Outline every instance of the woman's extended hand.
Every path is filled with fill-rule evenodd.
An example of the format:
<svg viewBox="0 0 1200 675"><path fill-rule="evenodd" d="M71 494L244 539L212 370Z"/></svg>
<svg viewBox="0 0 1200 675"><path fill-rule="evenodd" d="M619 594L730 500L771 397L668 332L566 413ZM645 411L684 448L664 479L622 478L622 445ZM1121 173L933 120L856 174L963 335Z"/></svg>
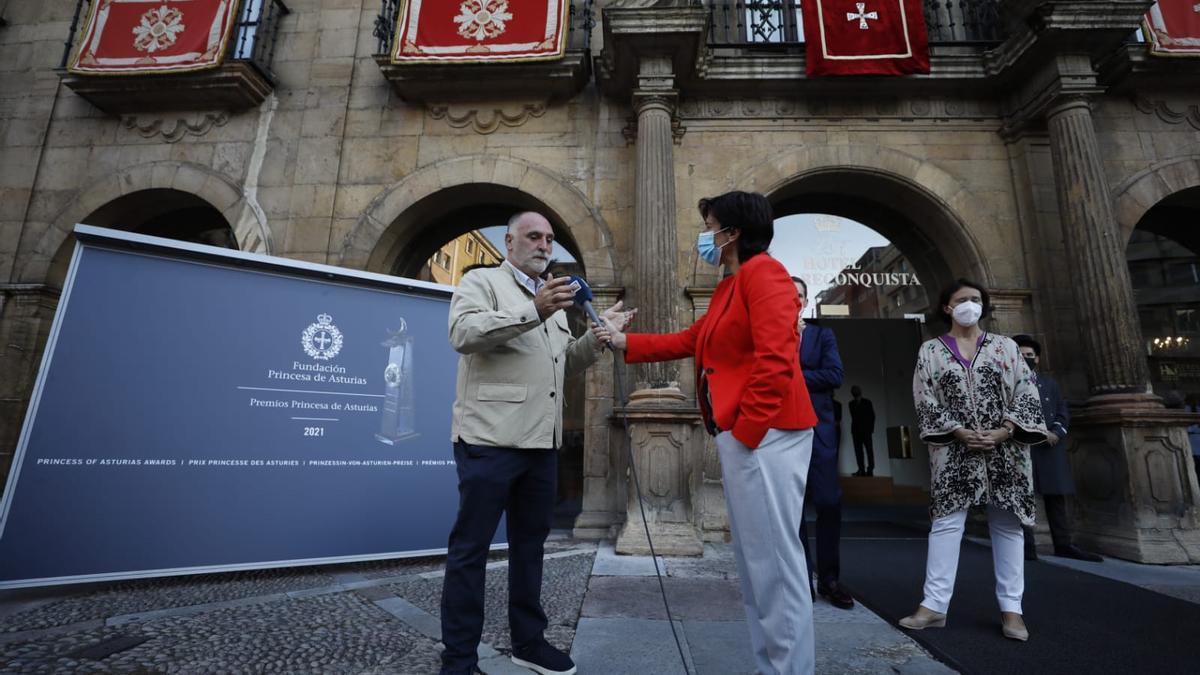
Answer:
<svg viewBox="0 0 1200 675"><path fill-rule="evenodd" d="M626 345L626 337L623 331L631 322L637 310L623 311L623 302L619 301L600 315L605 325L604 327L594 326L593 331L602 342L610 341L614 348L624 349Z"/></svg>
<svg viewBox="0 0 1200 675"><path fill-rule="evenodd" d="M617 332L621 332L626 330L632 321L637 312L637 308L626 311L623 311L623 301L617 301L613 306L604 311L601 315L603 319L610 323L610 330Z"/></svg>

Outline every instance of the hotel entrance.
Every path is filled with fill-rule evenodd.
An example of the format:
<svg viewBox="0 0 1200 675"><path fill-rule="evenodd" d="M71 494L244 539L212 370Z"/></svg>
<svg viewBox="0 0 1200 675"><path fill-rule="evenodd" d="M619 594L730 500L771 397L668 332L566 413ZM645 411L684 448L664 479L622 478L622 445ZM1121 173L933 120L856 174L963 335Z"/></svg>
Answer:
<svg viewBox="0 0 1200 675"><path fill-rule="evenodd" d="M936 296L937 289L926 286L900 248L873 229L857 221L830 214L796 214L778 219L772 253L795 275L807 281L809 300L804 320L829 328L835 335L843 372L842 385L834 393L835 409L838 413L839 472L844 506L927 505L930 486L929 455L919 436L912 396L912 381L919 344L940 331L940 324L925 328L931 295ZM866 416L873 416L870 433L860 433L856 444L854 428L867 426ZM851 406L855 387L861 399Z"/></svg>

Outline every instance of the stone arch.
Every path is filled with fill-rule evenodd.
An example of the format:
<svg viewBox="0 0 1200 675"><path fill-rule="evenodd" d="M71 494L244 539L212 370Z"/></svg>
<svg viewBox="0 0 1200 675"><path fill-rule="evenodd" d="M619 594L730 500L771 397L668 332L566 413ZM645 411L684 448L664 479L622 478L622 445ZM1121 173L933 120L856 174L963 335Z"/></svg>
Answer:
<svg viewBox="0 0 1200 675"><path fill-rule="evenodd" d="M221 174L207 167L187 162L159 161L137 165L107 176L82 189L55 217L27 256L27 261L18 273L19 280L31 283L44 283L55 259L67 242L75 225L106 204L131 193L152 189L170 189L194 195L211 205L231 224L239 250L267 254L271 252L270 232L262 211L242 193L241 188Z"/></svg>
<svg viewBox="0 0 1200 675"><path fill-rule="evenodd" d="M1200 155L1192 155L1158 162L1130 176L1116 186L1112 193L1115 215L1122 234L1122 242L1128 242L1138 224L1153 207L1169 197L1190 189L1200 187Z"/></svg>
<svg viewBox="0 0 1200 675"><path fill-rule="evenodd" d="M777 155L746 170L736 180L735 186L764 193L771 200L779 215L804 210L825 212L854 219L875 229L902 250L926 285L932 308L940 286L956 277L969 277L993 289L998 281L987 257L959 214L979 212L979 200L962 182L936 164L892 149L862 145L812 147ZM872 215L873 208L889 215L890 219Z"/></svg>
<svg viewBox="0 0 1200 675"><path fill-rule="evenodd" d="M473 155L439 161L418 169L381 193L372 201L343 242L339 265L383 273L389 273L401 252L419 238L427 227L431 198L446 191L500 192L507 196L524 195L527 207L543 210L555 228L570 234L592 284L598 286L616 286L619 274L614 259L612 233L603 218L584 195L564 177L545 168L517 158Z"/></svg>

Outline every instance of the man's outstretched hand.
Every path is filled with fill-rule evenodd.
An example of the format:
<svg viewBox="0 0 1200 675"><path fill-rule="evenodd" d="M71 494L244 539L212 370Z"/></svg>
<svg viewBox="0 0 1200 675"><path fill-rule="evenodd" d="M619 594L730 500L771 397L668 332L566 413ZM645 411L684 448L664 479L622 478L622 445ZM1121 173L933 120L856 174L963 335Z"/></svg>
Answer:
<svg viewBox="0 0 1200 675"><path fill-rule="evenodd" d="M556 278L552 274L547 276L547 280L540 290L534 295L534 303L540 320L544 321L556 312L570 307L573 303L574 296L577 289L571 285L571 278L567 276Z"/></svg>

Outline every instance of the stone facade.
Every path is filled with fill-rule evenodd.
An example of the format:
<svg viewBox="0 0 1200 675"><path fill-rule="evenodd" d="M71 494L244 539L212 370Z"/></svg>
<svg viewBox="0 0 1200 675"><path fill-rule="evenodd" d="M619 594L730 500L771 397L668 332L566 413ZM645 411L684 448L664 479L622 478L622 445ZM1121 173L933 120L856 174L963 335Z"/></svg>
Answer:
<svg viewBox="0 0 1200 675"><path fill-rule="evenodd" d="M1149 3L1144 0L999 0L1008 35L1002 43L935 43L929 77L806 80L801 49L759 49L709 44L707 9L701 2L596 2L589 51L572 50L573 68L541 96L521 68L491 78L485 66L473 67L454 89L420 85L456 71L403 72L376 62L378 0L288 0L273 61L274 87L262 103L249 109L106 114L67 86L57 69L76 7L75 0L9 3L0 36L0 448L7 471L61 286L75 222L122 227L121 198L152 190L191 195L221 214L239 249L386 273L415 271L443 244L469 230L446 216L472 203L541 209L581 264L603 305L624 292L655 309L654 327L687 326L702 309L717 273L698 264L692 248L701 224L696 201L735 188L760 191L772 198L778 216L816 211L849 217L878 230L902 251L929 290L962 275L992 288L997 304L992 330L1038 334L1048 346L1047 364L1075 399L1144 392L1145 368L1122 253L1131 231L1151 206L1200 184L1200 63L1149 58L1143 45L1125 43ZM1088 527L1130 535L1107 549L1133 559L1198 561L1195 469L1176 432L1182 420L1155 412L1115 430L1095 431L1120 474L1154 442L1159 460L1126 490L1103 491ZM673 528L681 522L701 538L722 537L725 522L715 455L687 400L677 408L654 407L633 415L634 439L655 439L678 458L645 477ZM596 537L615 533L631 509L624 436L610 363L592 368L584 386L583 510L576 531ZM1102 513L1151 498L1154 526L1188 531L1174 543L1140 547L1129 517L1106 525ZM690 364L637 373L638 382L694 394ZM1089 447L1083 433L1073 456L1086 483ZM1120 409L1153 409L1156 401L1139 399Z"/></svg>

